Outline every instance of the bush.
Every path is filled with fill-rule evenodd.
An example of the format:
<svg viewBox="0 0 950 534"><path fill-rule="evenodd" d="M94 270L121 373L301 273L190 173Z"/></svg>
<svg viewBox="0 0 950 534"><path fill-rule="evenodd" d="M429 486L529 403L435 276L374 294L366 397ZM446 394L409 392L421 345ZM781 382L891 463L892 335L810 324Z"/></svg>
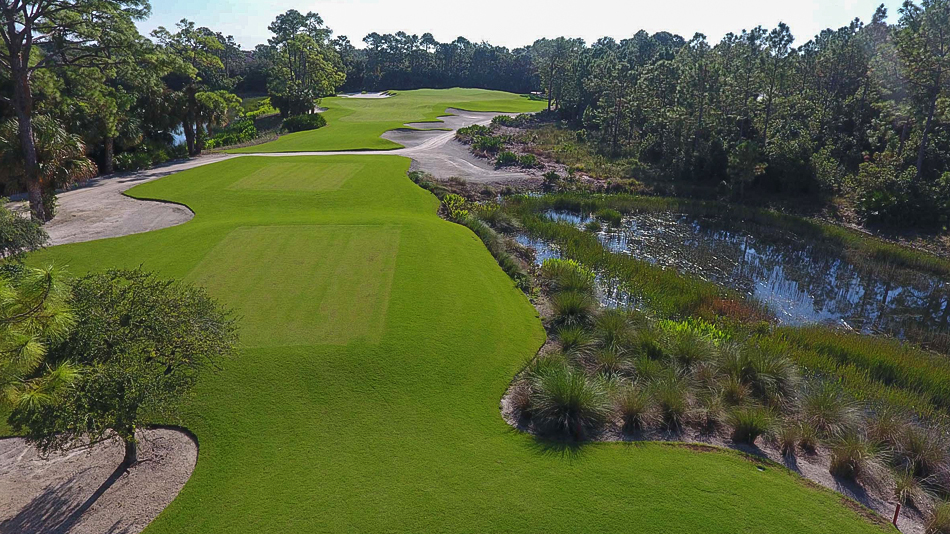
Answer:
<svg viewBox="0 0 950 534"><path fill-rule="evenodd" d="M727 424L733 428L731 437L734 442L754 445L757 438L767 433L773 428L774 417L770 411L761 407L738 407L729 412L727 419Z"/></svg>
<svg viewBox="0 0 950 534"><path fill-rule="evenodd" d="M551 297L554 317L554 322L559 325L570 326L589 324L597 305L595 301L589 294L575 291L563 291L555 294Z"/></svg>
<svg viewBox="0 0 950 534"><path fill-rule="evenodd" d="M588 378L583 372L575 370L565 365L548 367L537 377L532 385L532 419L544 430L556 433L568 433L577 439L583 438L586 433L603 425L609 416L610 408L606 393L601 383L596 380Z"/></svg>
<svg viewBox="0 0 950 534"><path fill-rule="evenodd" d="M472 143L472 149L475 151L493 154L498 152L504 148L505 140L500 137L488 135L480 136L474 139Z"/></svg>
<svg viewBox="0 0 950 534"><path fill-rule="evenodd" d="M8 199L0 197L0 260L21 261L27 252L38 250L46 244L49 238L42 225L31 218L21 216L7 208Z"/></svg>
<svg viewBox="0 0 950 534"><path fill-rule="evenodd" d="M880 467L878 447L872 443L862 434L856 431L847 431L832 442L831 449L831 461L829 470L832 475L852 480L858 480L873 476Z"/></svg>
<svg viewBox="0 0 950 534"><path fill-rule="evenodd" d="M461 142L470 143L482 136L491 136L491 129L486 126L476 124L467 127L463 127L458 129L455 134L455 138Z"/></svg>
<svg viewBox="0 0 950 534"><path fill-rule="evenodd" d="M519 164L519 159L518 155L513 152L509 151L501 151L497 156L495 162L495 167L501 167Z"/></svg>
<svg viewBox="0 0 950 534"><path fill-rule="evenodd" d="M235 145L248 142L258 137L258 132L252 120L243 120L231 125L230 125L223 131L214 135L212 138L206 141L205 148L209 149Z"/></svg>
<svg viewBox="0 0 950 534"><path fill-rule="evenodd" d="M469 212L467 208L468 204L464 197L453 193L451 194L447 194L442 197L442 204L446 211L448 218L457 222L462 220L468 216Z"/></svg>
<svg viewBox="0 0 950 534"><path fill-rule="evenodd" d="M525 154L518 157L518 164L523 168L534 168L538 166L538 160L536 156L532 154Z"/></svg>
<svg viewBox="0 0 950 534"><path fill-rule="evenodd" d="M312 114L306 114L290 117L284 120L282 124L282 129L290 133L313 130L326 126L326 119L320 114L314 113Z"/></svg>

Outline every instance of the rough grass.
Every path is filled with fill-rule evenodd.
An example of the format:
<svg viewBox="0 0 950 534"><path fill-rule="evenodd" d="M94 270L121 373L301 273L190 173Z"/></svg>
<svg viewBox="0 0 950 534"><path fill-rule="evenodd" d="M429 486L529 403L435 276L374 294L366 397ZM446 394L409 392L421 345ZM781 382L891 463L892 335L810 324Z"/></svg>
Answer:
<svg viewBox="0 0 950 534"><path fill-rule="evenodd" d="M499 415L498 402L518 369L542 344L544 333L534 310L469 229L437 218L438 200L406 179L408 158L341 156L299 160L313 165L315 181L323 163L365 165L336 190L281 187L234 189L230 187L275 161L269 158L240 158L197 168L137 187L130 195L185 203L197 214L190 223L149 233L52 248L32 257L34 263L55 262L76 274L112 267L143 267L171 277L201 280L223 302L243 311L244 350L220 371L205 377L189 402L183 424L196 433L202 449L193 476L176 499L145 532L150 534L248 532L557 532L626 531L633 523L650 532L864 533L881 531L830 493L810 487L781 469L757 470L756 465L731 452L710 453L660 445L593 444L575 449L513 432ZM347 293L312 286L346 284L371 298L355 311ZM372 269L357 265L380 254ZM284 330L285 319L292 318L294 333Z"/></svg>
<svg viewBox="0 0 950 534"><path fill-rule="evenodd" d="M328 109L322 115L326 118L328 125L320 129L281 136L277 141L231 151L235 153L292 152L307 151L366 150L383 150L401 148L399 144L379 137L386 131L404 127L407 122L432 122L432 128L441 128L438 117L445 115L448 107L470 111L525 112L541 111L546 104L521 95L491 90L454 88L450 89L424 89L399 92L396 96L383 99L367 99L336 97L322 99L320 105Z"/></svg>

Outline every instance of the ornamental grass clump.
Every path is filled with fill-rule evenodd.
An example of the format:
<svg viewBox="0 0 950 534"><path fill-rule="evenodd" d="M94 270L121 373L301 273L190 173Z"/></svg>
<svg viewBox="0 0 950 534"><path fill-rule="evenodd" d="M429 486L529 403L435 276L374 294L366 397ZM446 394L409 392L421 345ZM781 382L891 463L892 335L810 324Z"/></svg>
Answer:
<svg viewBox="0 0 950 534"><path fill-rule="evenodd" d="M554 324L568 326L576 326L589 324L596 310L597 303L592 296L586 293L575 291L564 291L554 294L551 298L551 302L553 309Z"/></svg>
<svg viewBox="0 0 950 534"><path fill-rule="evenodd" d="M594 378L590 378L582 371L574 369L567 365L553 366L544 369L533 381L531 402L533 423L546 432L569 435L576 439L581 439L591 431L600 428L609 417L611 409L608 397L602 383Z"/></svg>
<svg viewBox="0 0 950 534"><path fill-rule="evenodd" d="M882 470L881 458L883 453L878 446L867 438L865 434L853 429L849 429L833 440L830 446L831 454L830 473L835 476L851 480L859 480L874 479Z"/></svg>
<svg viewBox="0 0 950 534"><path fill-rule="evenodd" d="M837 385L830 382L818 381L809 385L801 401L802 419L816 429L820 436L829 437L837 437L843 435L857 424L859 412L857 404L845 395Z"/></svg>
<svg viewBox="0 0 950 534"><path fill-rule="evenodd" d="M651 387L652 397L662 423L668 430L678 430L684 423L690 407L688 387L683 379L671 372L667 372L662 376L652 382Z"/></svg>
<svg viewBox="0 0 950 534"><path fill-rule="evenodd" d="M779 448L782 455L788 457L795 457L796 447L801 435L801 430L800 425L796 422L786 422L780 426L775 434L775 439L776 443Z"/></svg>
<svg viewBox="0 0 950 534"><path fill-rule="evenodd" d="M763 407L756 406L736 407L728 413L727 419L727 423L732 429L731 439L735 442L753 445L759 437L768 433L772 430L775 418L771 411Z"/></svg>
<svg viewBox="0 0 950 534"><path fill-rule="evenodd" d="M595 339L593 334L588 329L581 326L573 325L575 326L563 326L556 329L556 333L562 352L566 355L573 357L582 357L588 355L595 347Z"/></svg>
<svg viewBox="0 0 950 534"><path fill-rule="evenodd" d="M895 459L917 477L928 477L948 469L947 439L937 430L927 429L912 425L908 425L898 438L895 450Z"/></svg>
<svg viewBox="0 0 950 534"><path fill-rule="evenodd" d="M614 400L614 405L622 424L622 429L627 432L639 430L649 425L652 420L650 413L650 397L647 392L641 388L634 386L626 386L618 391Z"/></svg>
<svg viewBox="0 0 950 534"><path fill-rule="evenodd" d="M950 534L950 502L942 501L935 505L925 525L925 534Z"/></svg>

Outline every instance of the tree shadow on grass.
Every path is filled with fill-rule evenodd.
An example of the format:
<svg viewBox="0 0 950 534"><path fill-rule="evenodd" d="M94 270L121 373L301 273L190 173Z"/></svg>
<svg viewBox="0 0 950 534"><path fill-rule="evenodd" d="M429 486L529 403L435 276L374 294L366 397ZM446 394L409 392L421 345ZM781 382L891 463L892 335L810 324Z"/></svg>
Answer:
<svg viewBox="0 0 950 534"><path fill-rule="evenodd" d="M98 500L126 471L121 463L112 474L83 502L77 504L76 476L56 486L50 486L37 496L14 516L0 523L0 534L68 534L82 517ZM117 521L105 532L109 534L120 534L128 532L128 528L122 528Z"/></svg>

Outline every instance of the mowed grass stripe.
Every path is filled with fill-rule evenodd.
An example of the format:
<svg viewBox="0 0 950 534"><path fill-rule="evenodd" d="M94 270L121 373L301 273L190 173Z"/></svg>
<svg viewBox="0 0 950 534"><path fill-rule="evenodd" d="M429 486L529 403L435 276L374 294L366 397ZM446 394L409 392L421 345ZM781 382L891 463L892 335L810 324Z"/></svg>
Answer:
<svg viewBox="0 0 950 534"><path fill-rule="evenodd" d="M339 189L346 181L363 169L364 165L351 163L333 164L309 162L305 163L289 160L278 160L269 165L260 168L232 184L228 189L239 190L267 191L272 190L297 191L331 191Z"/></svg>
<svg viewBox="0 0 950 534"><path fill-rule="evenodd" d="M545 335L534 310L469 229L438 219L436 199L407 180L408 158L335 156L299 159L308 165L362 163L366 166L336 191L227 190L235 181L273 163L273 158L240 158L197 168L137 187L129 194L184 203L197 213L192 222L159 231L106 240L51 248L33 256L31 262L65 264L75 274L108 268L143 266L173 277L206 281L217 298L246 308L241 332L247 347L219 372L204 377L188 403L183 423L198 436L201 448L195 472L175 501L145 531L151 533L445 532L868 533L881 531L841 503L838 495L807 486L783 469L758 470L756 464L730 452L702 452L659 444L592 444L576 450L544 444L511 429L500 417L498 403L513 375L542 344ZM314 277L344 280L368 255L355 252L365 247L383 257L392 249L392 267L375 260L350 282L381 302L390 276L387 307L368 313L320 313L321 304L351 293ZM364 333L345 343L308 332L333 332L345 326ZM274 316L285 308L295 324L292 336ZM269 314L251 310L257 303L271 310ZM233 252L218 248L232 240Z"/></svg>

